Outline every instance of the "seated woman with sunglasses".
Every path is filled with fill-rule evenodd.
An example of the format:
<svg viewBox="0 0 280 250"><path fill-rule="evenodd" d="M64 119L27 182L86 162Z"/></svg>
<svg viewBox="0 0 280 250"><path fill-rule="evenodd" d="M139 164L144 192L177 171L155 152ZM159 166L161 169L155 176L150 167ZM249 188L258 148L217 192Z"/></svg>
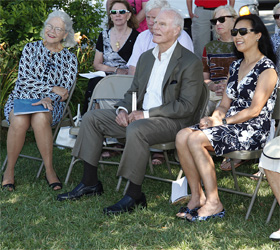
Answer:
<svg viewBox="0 0 280 250"><path fill-rule="evenodd" d="M212 114L222 97L228 76L229 68L230 64L236 59L234 52L234 46L233 39L231 35L231 30L237 17L238 17L233 7L229 5L225 5L219 7L214 10L213 17L210 21L214 28L215 34L217 39L210 42L205 45L202 57L204 81L207 84L210 91L210 99L206 109L205 115L208 116Z"/></svg>
<svg viewBox="0 0 280 250"><path fill-rule="evenodd" d="M96 45L96 51L94 60L93 64L95 71L103 71L107 74L128 74L128 68L126 65L132 53L133 46L139 33L136 29L138 27L138 23L135 16L132 11L132 8L126 0L113 0L109 6L108 23L108 29L101 32L98 38ZM88 106L93 90L96 85L103 77L96 77L89 80L87 89L85 95L85 99L83 108L82 113L83 115L87 110Z"/></svg>
<svg viewBox="0 0 280 250"><path fill-rule="evenodd" d="M64 47L71 47L75 45L74 36L74 31L72 27L73 22L65 12L59 11L55 11L50 14L45 22L44 27L41 33L43 40L27 44L23 50L19 65L18 76L14 89L10 95L4 109L5 118L10 124L7 137L7 150L8 160L7 167L2 178L2 188L12 191L15 190L14 171L15 165L21 150L24 144L26 133L30 126L33 128L37 145L43 160L46 170L46 179L50 187L54 190L60 190L62 186L53 168L52 158L53 142L51 125L55 125L60 121L65 105L65 101L68 97L68 92L71 88L76 80L77 66L78 65L76 56ZM33 105L42 105L51 111L20 115L14 115L14 99L39 99L40 101Z"/></svg>
<svg viewBox="0 0 280 250"><path fill-rule="evenodd" d="M183 129L177 134L176 141L176 145L181 165L188 180L192 195L190 200L185 208L181 208L177 215L189 221L198 221L225 217L225 211L218 194L217 181L214 162L208 151L215 151L217 156L237 150L255 150L263 148L269 135L271 118L276 99L277 77L274 63L276 61L268 31L259 17L255 15L249 15L238 17L231 32L236 48L236 54L239 59L231 64L229 72L229 77L226 90L223 95L222 101L211 116L202 118L199 124ZM205 193L202 188L201 181L203 181ZM181 215L183 210L184 216Z"/></svg>

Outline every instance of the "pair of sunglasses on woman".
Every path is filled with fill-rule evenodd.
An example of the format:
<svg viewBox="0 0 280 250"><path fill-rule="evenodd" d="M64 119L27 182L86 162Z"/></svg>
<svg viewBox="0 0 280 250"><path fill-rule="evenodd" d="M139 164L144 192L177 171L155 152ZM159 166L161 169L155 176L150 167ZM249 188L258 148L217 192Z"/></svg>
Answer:
<svg viewBox="0 0 280 250"><path fill-rule="evenodd" d="M238 32L241 36L243 36L252 31L255 31L252 29L243 28L237 29L235 28L231 30L231 35L233 36L237 36ZM226 17L229 18L233 18L233 16L229 16L230 15L226 16L222 16L218 18L212 19L210 21L212 25L216 25L218 20L220 23L224 23L226 19Z"/></svg>
<svg viewBox="0 0 280 250"><path fill-rule="evenodd" d="M119 10L110 10L110 14L114 14L112 15L119 14L123 14L131 12L130 11L123 9Z"/></svg>

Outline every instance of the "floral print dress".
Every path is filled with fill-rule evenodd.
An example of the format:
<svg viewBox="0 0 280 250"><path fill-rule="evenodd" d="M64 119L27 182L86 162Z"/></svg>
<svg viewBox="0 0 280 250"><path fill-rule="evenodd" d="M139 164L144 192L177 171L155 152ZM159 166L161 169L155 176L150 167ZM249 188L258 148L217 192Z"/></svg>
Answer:
<svg viewBox="0 0 280 250"><path fill-rule="evenodd" d="M215 151L216 155L220 156L233 151L246 150L257 150L263 148L269 135L271 118L276 99L278 81L273 92L266 103L258 116L242 123L234 124L229 124L208 128L202 130L208 138ZM230 108L227 112L226 117L232 116L244 109L248 108L251 104L257 84L258 77L263 71L270 68L275 69L274 63L266 57L264 57L258 61L253 69L238 83L238 73L242 59L233 62L230 68L230 77L227 86L226 92L228 97L232 100Z"/></svg>
<svg viewBox="0 0 280 250"><path fill-rule="evenodd" d="M69 91L76 80L77 70L78 65L76 56L67 49L65 48L59 52L55 53L51 53L44 45L42 40L37 42L29 43L24 47L19 65L18 76L14 89L9 96L7 103L5 104L4 113L7 121L9 121L9 115L14 107L14 99L41 99L48 97L53 101L52 105L53 107L52 116L53 120L52 125L56 125L62 117L62 114L65 106L65 102L60 102L61 97L53 92L52 89L55 86L63 87Z"/></svg>

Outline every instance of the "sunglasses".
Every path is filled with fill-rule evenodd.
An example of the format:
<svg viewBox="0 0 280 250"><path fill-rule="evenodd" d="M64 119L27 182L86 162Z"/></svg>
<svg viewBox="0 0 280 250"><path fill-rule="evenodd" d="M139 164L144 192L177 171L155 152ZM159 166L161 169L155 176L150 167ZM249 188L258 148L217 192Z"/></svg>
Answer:
<svg viewBox="0 0 280 250"><path fill-rule="evenodd" d="M273 16L275 20L279 19L280 15L280 14L274 14Z"/></svg>
<svg viewBox="0 0 280 250"><path fill-rule="evenodd" d="M110 10L110 14L114 14L112 15L118 14L122 14L122 15L126 13L129 13L130 11L123 9L119 10Z"/></svg>
<svg viewBox="0 0 280 250"><path fill-rule="evenodd" d="M254 29L240 28L239 29L233 28L235 29L231 29L231 35L235 37L236 35L237 37L238 31L240 35L243 36L250 32L254 31Z"/></svg>
<svg viewBox="0 0 280 250"><path fill-rule="evenodd" d="M228 17L229 18L233 18L233 16L220 16L222 17L211 19L210 21L212 25L216 25L217 21L221 22L219 23L224 23L225 22L225 18Z"/></svg>

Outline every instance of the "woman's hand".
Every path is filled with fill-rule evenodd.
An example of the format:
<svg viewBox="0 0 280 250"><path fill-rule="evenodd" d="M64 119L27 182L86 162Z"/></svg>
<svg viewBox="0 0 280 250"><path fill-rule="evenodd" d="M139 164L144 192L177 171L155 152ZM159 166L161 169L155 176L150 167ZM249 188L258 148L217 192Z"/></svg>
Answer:
<svg viewBox="0 0 280 250"><path fill-rule="evenodd" d="M61 100L60 101L62 102L66 100L67 100L67 99L69 96L68 90L64 88L56 86L54 88L53 86L52 92L56 93L57 95L61 96Z"/></svg>
<svg viewBox="0 0 280 250"><path fill-rule="evenodd" d="M44 98L37 102L32 104L34 106L41 105L45 106L43 107L46 108L52 111L53 110L52 101L49 97L45 97L47 98Z"/></svg>
<svg viewBox="0 0 280 250"><path fill-rule="evenodd" d="M210 91L215 92L216 95L219 96L223 96L224 89L226 88L227 80L222 80L220 81L216 83L215 84L212 80L208 85L208 87Z"/></svg>
<svg viewBox="0 0 280 250"><path fill-rule="evenodd" d="M221 119L220 119L216 117L210 116L212 117L205 117L201 119L199 125L200 129L205 129L210 127L219 126L223 124Z"/></svg>
<svg viewBox="0 0 280 250"><path fill-rule="evenodd" d="M128 69L118 68L116 72L116 74L127 75L128 73Z"/></svg>

